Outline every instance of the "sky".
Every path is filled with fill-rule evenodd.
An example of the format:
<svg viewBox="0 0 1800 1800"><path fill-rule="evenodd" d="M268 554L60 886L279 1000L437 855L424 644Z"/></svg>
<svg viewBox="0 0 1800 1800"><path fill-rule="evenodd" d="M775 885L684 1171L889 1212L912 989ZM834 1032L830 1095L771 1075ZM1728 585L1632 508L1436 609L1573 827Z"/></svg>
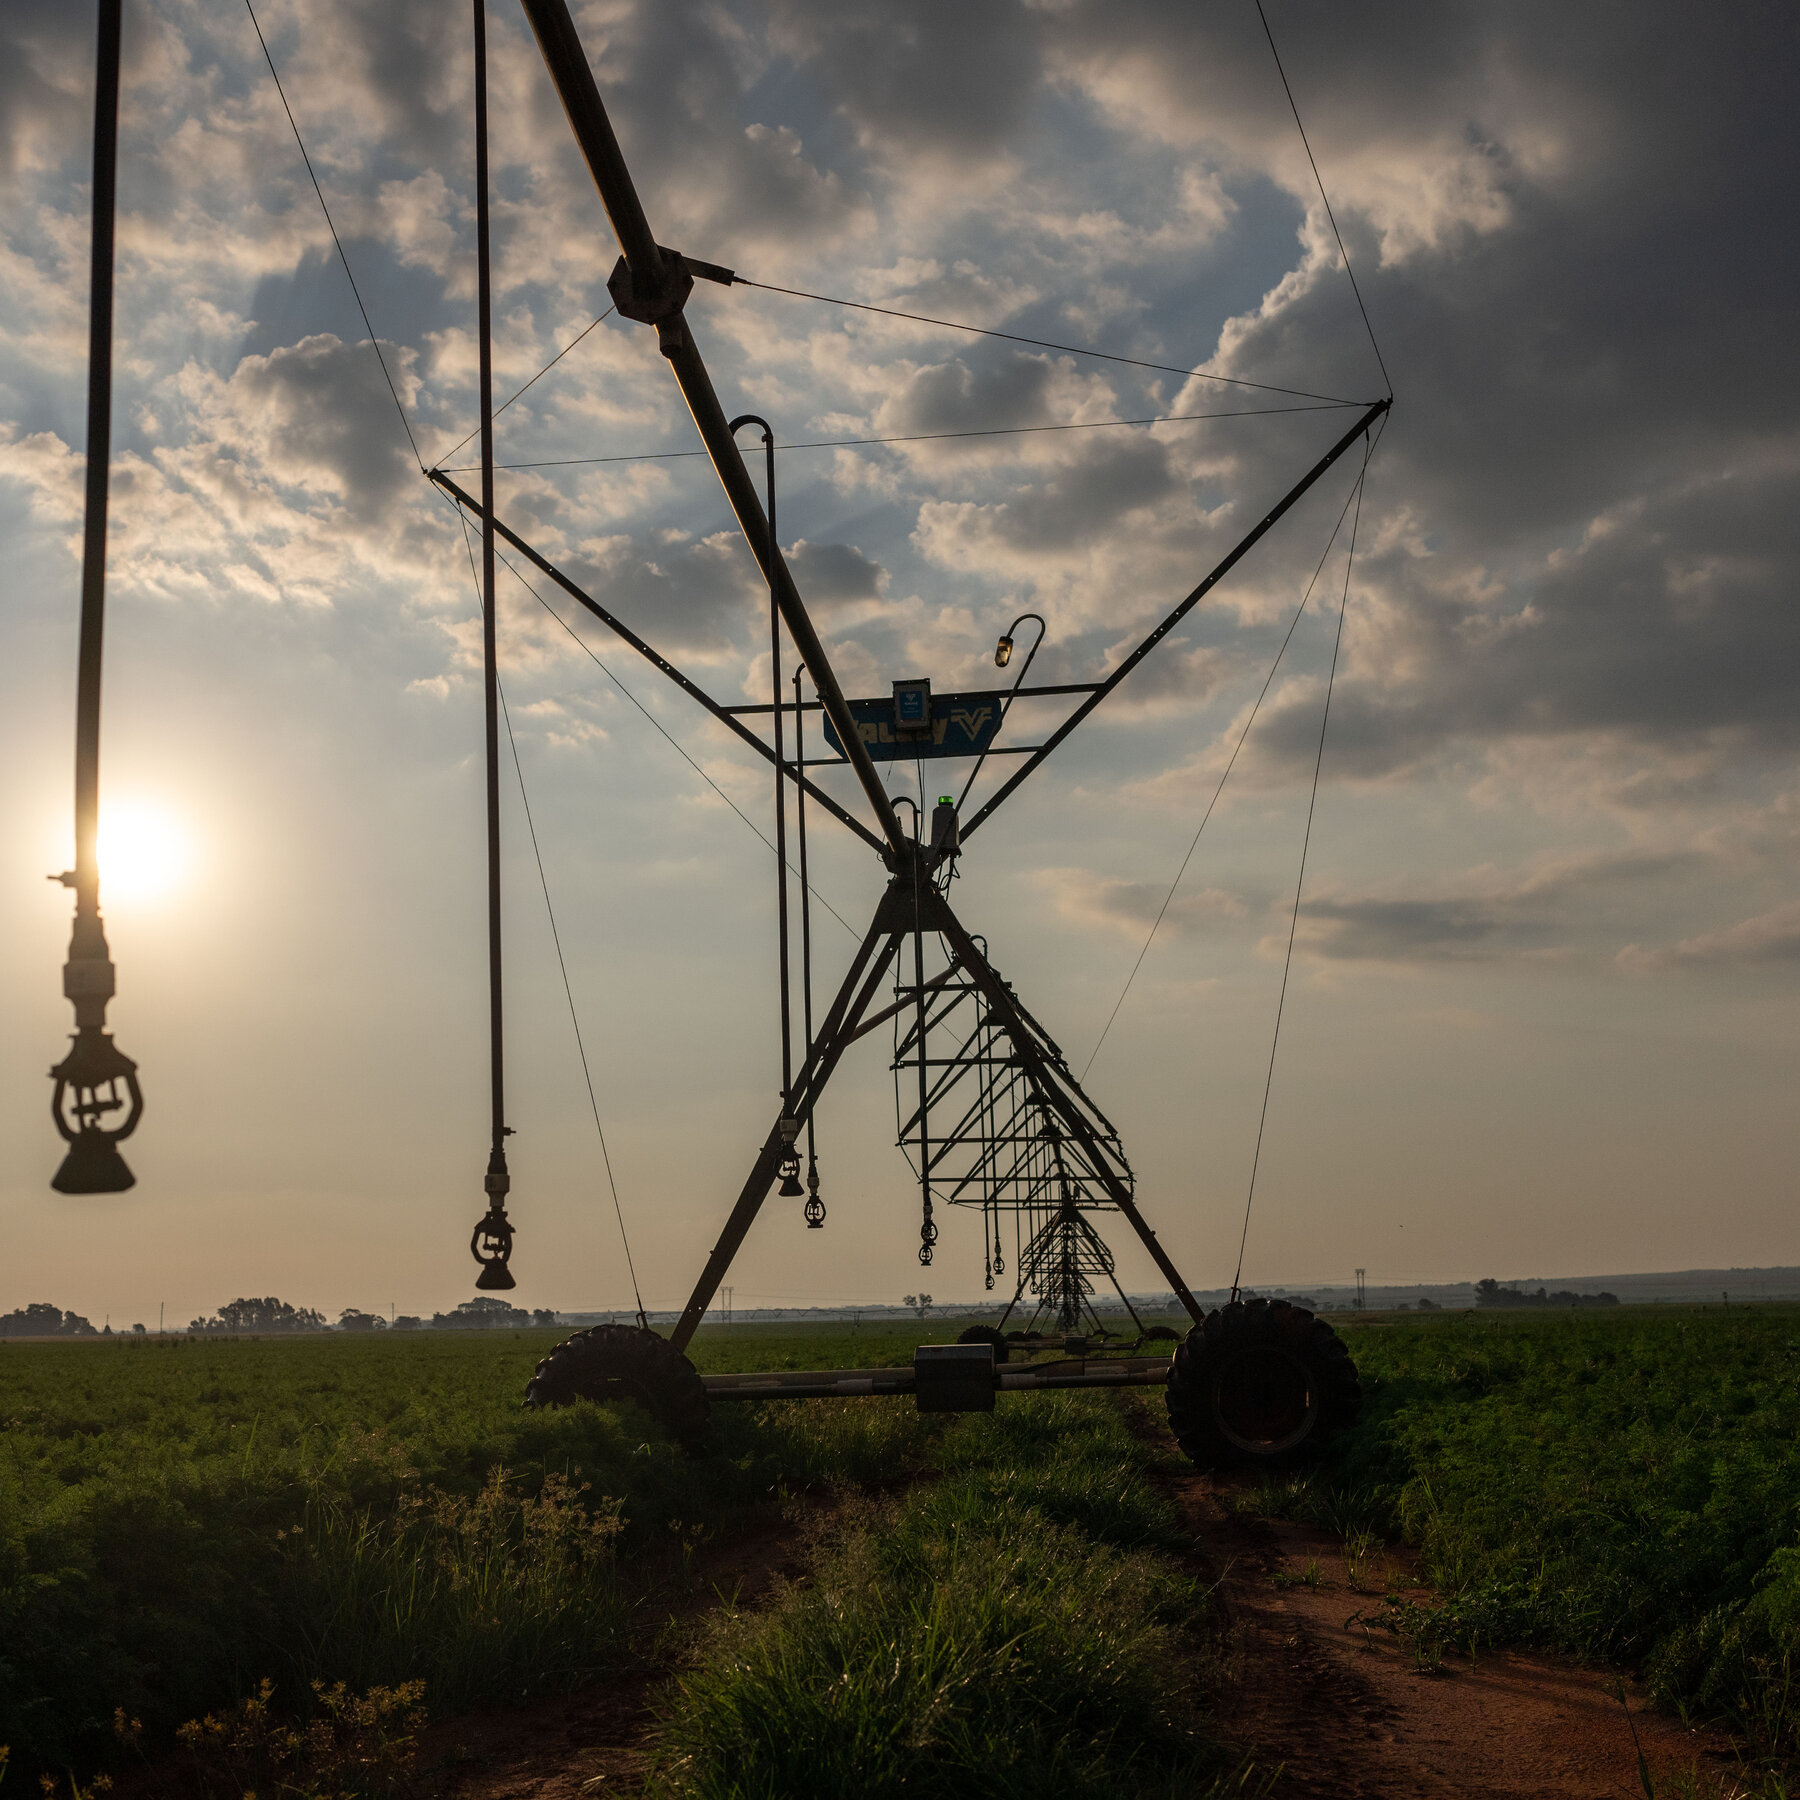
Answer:
<svg viewBox="0 0 1800 1800"><path fill-rule="evenodd" d="M782 442L910 438L780 456L780 538L848 692L992 688L994 638L1020 612L1048 623L1032 681L1088 680L1117 663L1346 427L1342 409L1119 426L1107 421L1396 397L1372 460L1343 460L970 843L953 899L1125 1137L1145 1212L1195 1288L1229 1282L1243 1226L1316 762L1320 780L1242 1269L1252 1285L1798 1263L1800 728L1792 25L1779 9L1268 1L1268 17L1380 351L1373 344L1251 0L592 1L574 15L658 240L767 285L697 288L687 315L728 411L766 415ZM83 459L93 25L86 9L21 0L0 17L0 793L0 1202L8 1222L0 1310L42 1299L113 1322L184 1322L239 1294L425 1314L469 1296L487 1135L480 632L465 538L418 465L467 466L476 411L471 18L445 0L263 0L258 15L368 311L359 313L246 10L126 0L103 786L103 902L120 988L108 1019L148 1095L124 1196L59 1197L46 1068L64 1052L70 796ZM778 1106L771 784L722 729L592 621L502 569L507 1007L517 1301L576 1309L683 1301ZM768 601L704 458L692 428L649 330L608 317L500 418L501 516L727 704L768 695ZM851 1054L819 1115L825 1231L771 1200L731 1275L737 1307L980 1295L979 1223L955 1215L927 1272L881 1044ZM599 316L617 247L520 12L491 11L496 387L510 395ZM814 812L818 978L834 987L884 879L871 852ZM800 289L1133 359L1066 354L767 291ZM569 1010L572 996L618 1190L615 1214ZM1115 1221L1121 1279L1163 1285ZM1165 898L1168 910L1097 1057L1093 1052ZM1044 700L1016 710L1013 742L1061 716ZM1231 777L1168 897L1226 765Z"/></svg>

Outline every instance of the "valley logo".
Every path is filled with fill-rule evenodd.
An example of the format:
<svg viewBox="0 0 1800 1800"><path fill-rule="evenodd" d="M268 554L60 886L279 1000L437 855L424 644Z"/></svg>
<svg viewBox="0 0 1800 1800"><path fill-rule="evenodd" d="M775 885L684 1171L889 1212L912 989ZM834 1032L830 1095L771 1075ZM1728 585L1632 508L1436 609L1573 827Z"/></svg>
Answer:
<svg viewBox="0 0 1800 1800"><path fill-rule="evenodd" d="M988 749L997 734L1005 695L991 692L932 695L928 680L896 681L893 696L849 701L859 736L879 761L980 755ZM835 752L843 754L841 742L828 717L824 722L825 739Z"/></svg>

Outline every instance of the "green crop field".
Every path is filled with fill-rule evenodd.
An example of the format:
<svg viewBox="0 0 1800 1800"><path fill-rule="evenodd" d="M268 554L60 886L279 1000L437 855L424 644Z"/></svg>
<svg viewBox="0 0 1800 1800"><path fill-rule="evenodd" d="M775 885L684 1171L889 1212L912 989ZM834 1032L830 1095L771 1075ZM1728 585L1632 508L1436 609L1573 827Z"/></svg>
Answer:
<svg viewBox="0 0 1800 1800"><path fill-rule="evenodd" d="M1676 1711L1727 1722L1764 1758L1792 1766L1800 1723L1800 1310L1716 1307L1567 1313L1470 1313L1362 1324L1345 1330L1365 1377L1365 1420L1330 1468L1300 1482L1271 1483L1261 1499L1273 1510L1307 1511L1342 1528L1369 1523L1418 1544L1445 1601L1415 1625L1447 1646L1529 1642L1641 1670L1656 1698Z"/></svg>
<svg viewBox="0 0 1800 1800"><path fill-rule="evenodd" d="M129 1763L114 1717L152 1758L174 1757L177 1726L252 1703L264 1682L292 1718L319 1711L312 1683L343 1684L351 1699L403 1690L435 1718L566 1690L656 1653L670 1670L653 1751L664 1789L700 1795L789 1791L800 1768L814 1793L1204 1793L1242 1781L1208 1736L1204 1699L1222 1677L1213 1606L1185 1562L1149 1444L1128 1411L1156 1400L1099 1394L1003 1397L994 1416L920 1418L907 1399L720 1405L705 1448L686 1454L630 1405L525 1413L518 1402L536 1359L558 1331L0 1344L0 1734L17 1777ZM1800 1636L1800 1312L1626 1309L1601 1313L1443 1315L1345 1324L1367 1386L1366 1418L1324 1469L1263 1484L1255 1503L1419 1543L1442 1600L1404 1623L1447 1649L1530 1642L1639 1669L1665 1705L1728 1721L1771 1764L1793 1759ZM784 1510L801 1489L838 1497L807 1582L744 1612L717 1603L672 1651L665 1623L699 1594L708 1547ZM906 1362L919 1338L953 1338L960 1320L803 1332L779 1324L708 1328L694 1346L703 1370ZM360 1788L338 1772L332 1792L381 1792L376 1758Z"/></svg>
<svg viewBox="0 0 1800 1800"><path fill-rule="evenodd" d="M965 1510L988 1511L980 1560L1017 1558L1043 1528L1042 1556L967 1597L1017 1624L1033 1604L1106 1606L1117 1582L1135 1583L1149 1610L1100 1665L1020 1670L1015 1697L1055 1681L1061 1709L1084 1681L1117 1682L1119 1668L1162 1668L1181 1579L1140 1563L1155 1508L1116 1410L1090 1397L1037 1404L1030 1420L921 1418L907 1399L720 1406L705 1450L686 1455L629 1405L525 1413L518 1402L535 1361L562 1333L550 1331L233 1340L161 1339L0 1346L0 1741L11 1746L14 1771L93 1769L119 1756L114 1715L142 1722L145 1747L165 1752L177 1725L273 1686L277 1704L307 1701L316 1680L360 1694L422 1681L425 1708L437 1716L567 1689L632 1660L655 1635L708 1543L780 1508L795 1487L843 1485L879 1496L950 1463L969 1482ZM1208 1758L1159 1674L1137 1718L1103 1728L1097 1699L1083 1729L1020 1752L1031 1769L1105 1785L1124 1766L1191 1773ZM754 1325L706 1330L694 1348L702 1369L903 1363L920 1337L953 1338L958 1321L817 1333ZM978 1739L957 1724L975 1699L943 1668L945 1744L914 1742L912 1791L953 1791ZM716 1696L681 1714L683 1782L704 1790L709 1764L699 1745L721 1715ZM963 1528L895 1501L896 1537L927 1562ZM871 1747L917 1699L877 1685L857 1698ZM892 1639L900 1624L880 1617L870 1576L865 1626ZM1007 1469L972 1475L997 1431Z"/></svg>

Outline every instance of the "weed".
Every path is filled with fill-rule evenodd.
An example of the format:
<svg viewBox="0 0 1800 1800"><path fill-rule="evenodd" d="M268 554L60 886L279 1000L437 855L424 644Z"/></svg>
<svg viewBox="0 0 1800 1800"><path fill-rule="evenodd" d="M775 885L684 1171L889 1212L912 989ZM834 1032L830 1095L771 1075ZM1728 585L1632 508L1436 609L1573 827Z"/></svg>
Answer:
<svg viewBox="0 0 1800 1800"><path fill-rule="evenodd" d="M1132 1444L1116 1410L1085 1396L1060 1396L1044 1410L1005 1402L991 1420L959 1422L943 1448L958 1455L956 1472L905 1499L857 1508L803 1587L784 1589L756 1615L729 1613L714 1623L670 1707L659 1779L665 1793L707 1800L713 1796L1022 1794L1052 1787L1069 1795L1256 1792L1237 1772L1224 1788L1219 1755L1193 1714L1188 1671L1208 1650L1213 1611L1203 1590L1142 1547L1170 1528L1162 1503L1132 1472Z"/></svg>
<svg viewBox="0 0 1800 1800"><path fill-rule="evenodd" d="M1344 1540L1343 1553L1347 1583L1353 1591L1363 1592L1368 1590L1378 1541L1374 1533L1365 1529L1351 1532Z"/></svg>
<svg viewBox="0 0 1800 1800"><path fill-rule="evenodd" d="M1286 1589L1301 1586L1316 1590L1324 1586L1324 1575L1320 1564L1315 1556L1307 1560L1299 1570L1285 1570L1277 1572L1272 1578L1273 1585L1280 1589Z"/></svg>
<svg viewBox="0 0 1800 1800"><path fill-rule="evenodd" d="M355 1695L342 1684L313 1683L314 1711L304 1725L285 1722L270 1708L275 1687L267 1679L232 1712L187 1722L176 1734L188 1757L199 1793L230 1798L264 1793L290 1800L379 1800L405 1791L423 1718L424 1684L416 1681Z"/></svg>

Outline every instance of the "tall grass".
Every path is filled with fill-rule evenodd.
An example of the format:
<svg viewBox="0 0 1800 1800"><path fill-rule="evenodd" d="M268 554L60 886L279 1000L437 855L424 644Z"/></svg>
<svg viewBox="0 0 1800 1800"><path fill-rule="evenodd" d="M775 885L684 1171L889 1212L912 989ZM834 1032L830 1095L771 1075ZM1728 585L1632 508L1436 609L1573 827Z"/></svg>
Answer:
<svg viewBox="0 0 1800 1800"><path fill-rule="evenodd" d="M307 1708L314 1680L359 1692L423 1678L432 1712L517 1700L618 1666L645 1614L684 1574L696 1545L781 1502L794 1483L881 1480L921 1466L937 1432L905 1402L721 1408L704 1454L688 1456L632 1405L522 1413L518 1402L533 1364L557 1333L200 1343L0 1346L0 1736L19 1769L94 1765L112 1753L115 1708L143 1721L147 1744L168 1743L181 1721L243 1704L272 1678L277 1709ZM868 1332L829 1351L898 1361L893 1335ZM749 1336L702 1347L713 1367L769 1347Z"/></svg>
<svg viewBox="0 0 1800 1800"><path fill-rule="evenodd" d="M1099 1396L1004 1401L994 1417L962 1419L939 1446L947 1473L907 1497L857 1508L819 1558L812 1580L753 1613L732 1612L715 1621L670 1707L660 1779L667 1793L710 1800L788 1796L1145 1795L1212 1792L1223 1762L1194 1704L1195 1679L1213 1670L1215 1616L1208 1593L1147 1548L1168 1538L1174 1522L1115 1406Z"/></svg>

